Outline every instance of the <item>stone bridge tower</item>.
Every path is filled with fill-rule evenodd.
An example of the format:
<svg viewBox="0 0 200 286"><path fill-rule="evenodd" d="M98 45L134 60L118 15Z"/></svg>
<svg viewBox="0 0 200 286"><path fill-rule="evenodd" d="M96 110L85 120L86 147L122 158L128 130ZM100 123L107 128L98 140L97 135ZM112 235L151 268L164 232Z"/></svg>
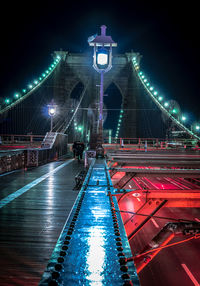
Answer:
<svg viewBox="0 0 200 286"><path fill-rule="evenodd" d="M61 106L60 115L58 121L62 122L65 117L70 116L72 103L75 99L74 109L81 97L80 93L76 96L74 93L78 86L82 86L82 91L85 91L78 113L78 120L84 127L84 132L85 136L90 131L90 137L95 136L97 128L97 122L99 94L100 75L94 70L92 54L76 54L63 51L55 52L56 56L59 55L64 59L61 62L59 67L56 71L54 77L54 98L57 104ZM136 111L137 107L137 99L139 95L138 81L132 65L132 58L136 56L140 59L140 54L131 52L131 53L113 55L112 68L109 72L105 74L104 81L104 91L108 88L110 84L114 83L121 93L122 99L122 107L124 111L124 115L121 127L120 137L134 138L137 137L137 115ZM72 125L68 131L70 141L74 139L72 135L74 126Z"/></svg>

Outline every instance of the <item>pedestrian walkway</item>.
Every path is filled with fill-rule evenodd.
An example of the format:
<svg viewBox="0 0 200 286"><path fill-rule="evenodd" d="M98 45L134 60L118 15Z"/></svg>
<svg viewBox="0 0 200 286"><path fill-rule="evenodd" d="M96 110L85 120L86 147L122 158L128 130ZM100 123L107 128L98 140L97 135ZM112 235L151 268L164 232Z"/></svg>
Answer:
<svg viewBox="0 0 200 286"><path fill-rule="evenodd" d="M25 171L20 170L1 175L0 178L0 270L0 286L11 285L22 285L36 286L39 282L49 259L72 207L77 196L77 191L72 191L75 184L74 178L81 170L84 167L75 160L68 160L64 161L54 162Z"/></svg>

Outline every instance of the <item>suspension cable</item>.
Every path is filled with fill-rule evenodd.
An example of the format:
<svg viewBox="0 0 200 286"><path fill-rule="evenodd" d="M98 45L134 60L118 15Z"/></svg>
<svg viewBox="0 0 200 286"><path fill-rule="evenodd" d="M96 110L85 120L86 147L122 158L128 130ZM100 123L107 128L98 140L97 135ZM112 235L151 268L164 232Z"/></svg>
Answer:
<svg viewBox="0 0 200 286"><path fill-rule="evenodd" d="M11 109L28 97L44 83L54 71L57 67L59 64L61 60L61 57L59 56L58 55L56 59L46 72L43 73L41 77L40 76L38 80L36 80L27 88L31 89L28 91L25 89L23 89L22 94L18 93L16 98L14 100L7 99L7 106L6 106L1 109L0 110L0 115Z"/></svg>
<svg viewBox="0 0 200 286"><path fill-rule="evenodd" d="M67 120L68 122L67 118L59 127L58 129L57 127L57 131L61 128L62 128L60 132L63 133L65 133L67 129L68 129L72 122L77 112L82 101L88 86L89 80L88 81L85 86L83 92L82 92L80 100L77 105L74 112L73 113L71 118L68 123L67 125Z"/></svg>
<svg viewBox="0 0 200 286"><path fill-rule="evenodd" d="M200 138L199 136L194 133L185 126L177 119L171 114L167 111L167 110L159 101L152 93L152 92L150 91L154 89L152 87L148 88L147 83L146 85L147 80L142 74L144 73L140 72L139 73L139 68L137 63L135 58L134 60L133 58L132 64L137 76L138 76L139 79L144 88L148 93L151 97L154 102L165 115L170 119L182 130L186 132L194 138L199 140Z"/></svg>

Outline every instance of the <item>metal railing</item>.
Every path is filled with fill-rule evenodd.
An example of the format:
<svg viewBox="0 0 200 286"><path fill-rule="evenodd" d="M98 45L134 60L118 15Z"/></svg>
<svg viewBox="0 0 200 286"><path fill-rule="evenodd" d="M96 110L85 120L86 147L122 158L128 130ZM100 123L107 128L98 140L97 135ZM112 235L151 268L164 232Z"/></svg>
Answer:
<svg viewBox="0 0 200 286"><path fill-rule="evenodd" d="M110 148L117 149L121 148L136 149L148 148L157 149L185 148L189 148L196 147L200 145L200 142L196 139L185 139L179 138L169 139L167 140L163 138L111 138L104 138L104 148ZM110 142L112 143L107 143Z"/></svg>
<svg viewBox="0 0 200 286"><path fill-rule="evenodd" d="M45 136L46 135L37 135L29 134L25 135L7 134L0 134L1 142L1 146L13 144L11 145L16 146L27 146L27 145L31 147L38 147L40 146L42 141Z"/></svg>
<svg viewBox="0 0 200 286"><path fill-rule="evenodd" d="M55 143L52 148L32 148L31 145L27 146L24 148L9 149L4 149L0 151L0 174L18 169L24 169L24 168L37 166L52 161L57 160L69 154L69 147L67 142L68 138L65 134L57 134L57 137ZM31 135L30 136L37 138L37 136ZM26 137L26 139L29 135L22 135ZM22 136L20 135L16 135L16 136ZM41 140L40 143L41 146Z"/></svg>
<svg viewBox="0 0 200 286"><path fill-rule="evenodd" d="M15 151L7 153L5 152L0 154L0 174L3 173L13 171L13 170L25 168L26 163L26 155L24 151Z"/></svg>

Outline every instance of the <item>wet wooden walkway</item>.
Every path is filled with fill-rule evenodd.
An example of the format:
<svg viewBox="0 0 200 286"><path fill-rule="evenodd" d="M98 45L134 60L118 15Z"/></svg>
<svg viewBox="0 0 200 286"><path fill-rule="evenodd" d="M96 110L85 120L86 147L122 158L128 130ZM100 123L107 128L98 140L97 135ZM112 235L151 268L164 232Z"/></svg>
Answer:
<svg viewBox="0 0 200 286"><path fill-rule="evenodd" d="M6 175L0 176L0 286L10 285L31 286L38 285L47 263L50 257L75 200L77 196L77 191L72 191L75 184L74 176L84 167L76 161L71 160L55 162L26 171L17 171Z"/></svg>

